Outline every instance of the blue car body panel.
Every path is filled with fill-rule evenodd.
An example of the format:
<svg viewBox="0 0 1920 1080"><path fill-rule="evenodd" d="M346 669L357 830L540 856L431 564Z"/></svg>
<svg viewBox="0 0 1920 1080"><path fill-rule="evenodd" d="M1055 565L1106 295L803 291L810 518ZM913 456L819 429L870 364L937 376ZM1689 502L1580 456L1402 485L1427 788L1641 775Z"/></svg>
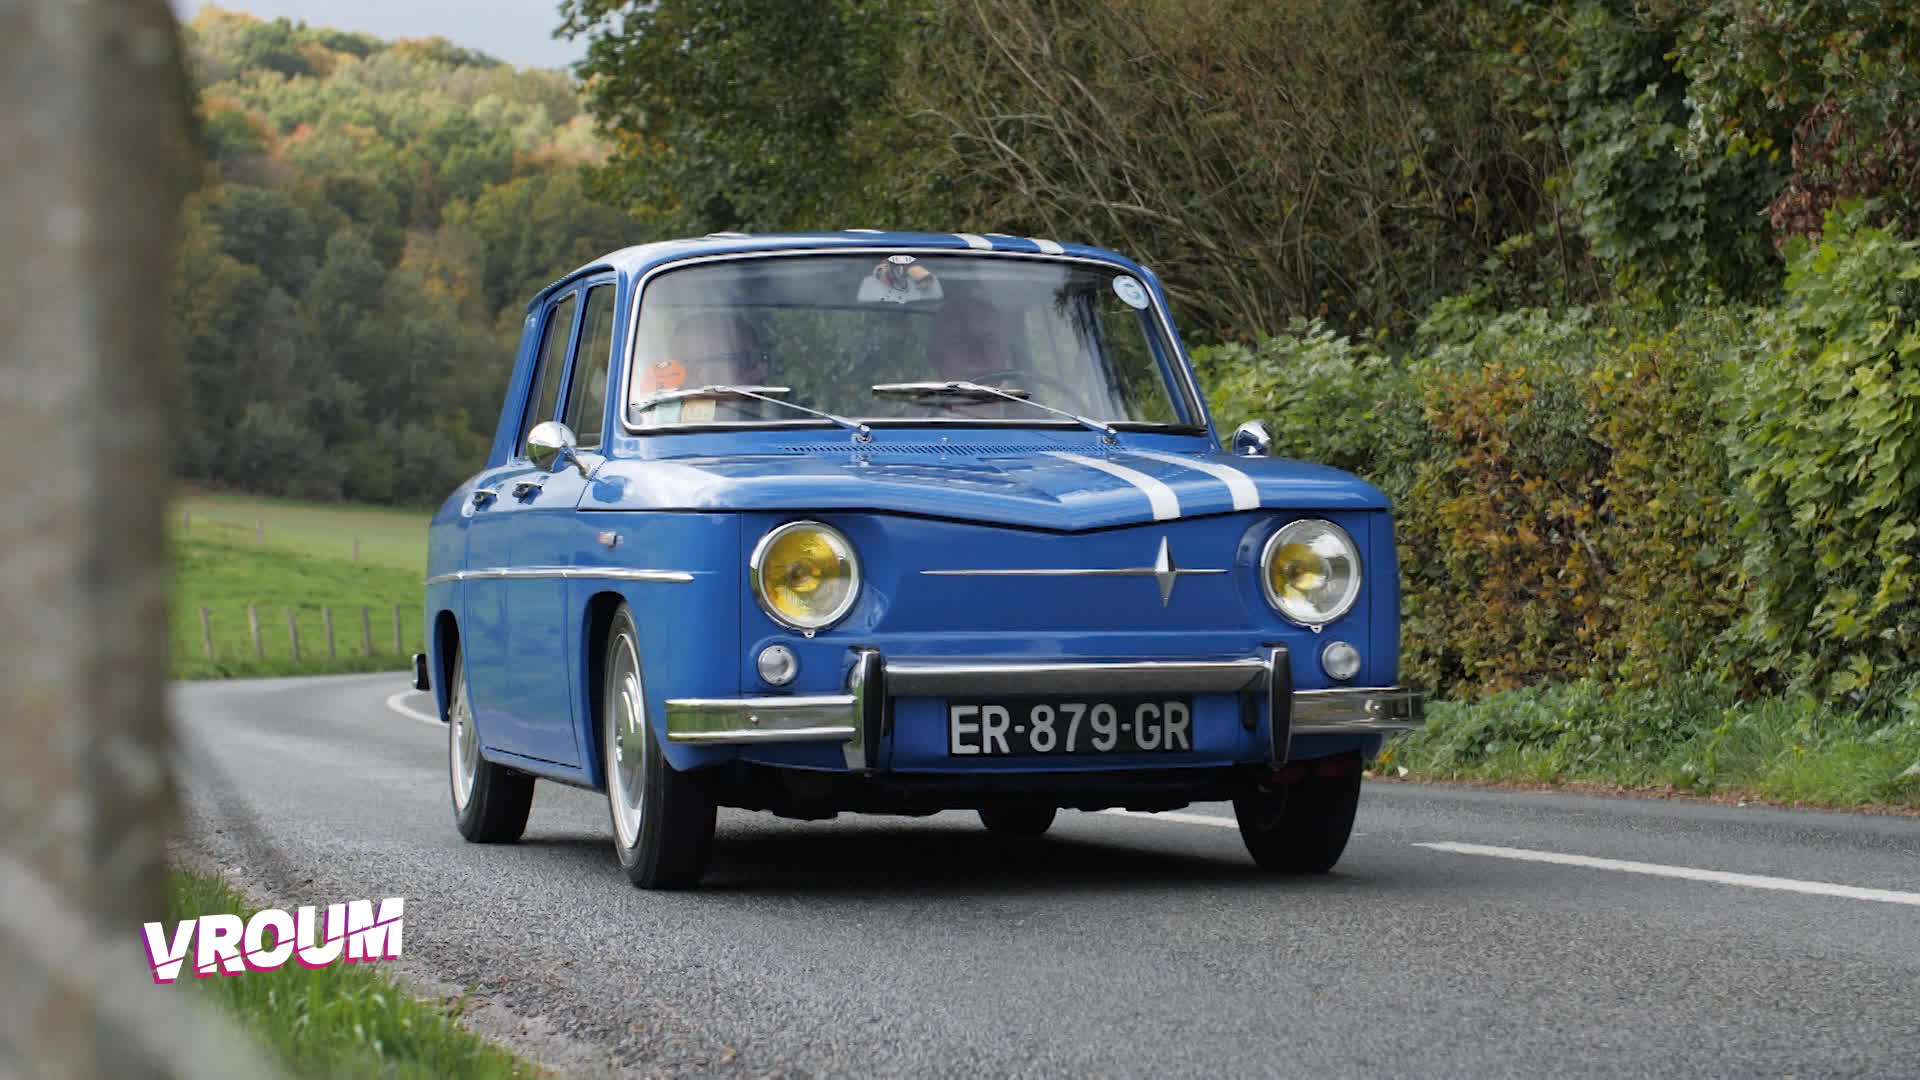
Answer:
<svg viewBox="0 0 1920 1080"><path fill-rule="evenodd" d="M752 253L885 249L968 252L983 239L952 234L840 233L673 241L619 250L558 280L533 299L488 463L442 505L431 523L427 593L430 660L444 714L451 650L461 648L484 756L550 778L599 788L605 781L595 733L594 614L624 600L636 616L647 710L669 763L683 771L738 762L832 773L849 768L838 747L813 741L694 746L665 740L666 701L842 693L855 646L905 660L1141 660L1245 657L1286 645L1298 691L1333 687L1317 659L1330 640L1358 647L1364 667L1351 685L1390 687L1398 677L1399 601L1392 525L1382 493L1347 473L1307 462L1226 454L1197 395L1186 429L1122 430L1113 445L1076 423L902 425L878 428L866 443L835 426L802 420L727 431L629 431L620 424L626 370L614 361L605 395L604 444L552 469L538 469L516 450L536 390L543 314L552 299L595 282L615 284L614 357L626 355L637 291L650 273L685 260ZM1105 770L1202 769L1260 760L1271 746L1266 713L1234 693L1194 694L1193 751L1174 760L1149 754L1048 759L950 756L943 700L899 697L870 769L900 781L1044 788L1052 777ZM756 602L746 576L747 553L770 528L804 517L840 528L860 555L864 584L849 615L810 637L776 624ZM1262 594L1259 554L1276 529L1302 516L1334 521L1354 538L1364 569L1361 597L1348 613L1322 628L1297 626L1278 615ZM1179 576L1164 601L1154 577L959 577L925 571L1146 566L1164 546L1178 568L1222 572ZM989 235L995 252L1096 260L1140 278L1163 312L1166 300L1150 271L1102 249ZM1296 756L1377 751L1379 734L1296 735ZM790 647L800 662L795 681L779 688L761 681L753 658L774 643ZM1161 357L1174 380L1192 381L1187 357ZM673 572L676 580L631 580L632 570ZM520 580L500 573L518 567L550 571Z"/></svg>

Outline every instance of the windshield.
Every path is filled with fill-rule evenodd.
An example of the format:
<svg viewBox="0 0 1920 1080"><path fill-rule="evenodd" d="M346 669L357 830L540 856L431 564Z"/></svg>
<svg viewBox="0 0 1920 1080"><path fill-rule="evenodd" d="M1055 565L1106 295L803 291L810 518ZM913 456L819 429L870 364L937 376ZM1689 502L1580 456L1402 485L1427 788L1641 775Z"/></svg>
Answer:
<svg viewBox="0 0 1920 1080"><path fill-rule="evenodd" d="M704 263L656 275L641 297L627 402L628 422L642 428L701 423L827 422L818 413L878 422L973 420L1050 426L1076 423L1062 414L1120 423L1193 425L1197 414L1172 379L1172 354L1141 280L1114 267L1088 263L984 256L867 253L756 258ZM725 385L753 393L694 392ZM976 384L973 391L944 388L949 383Z"/></svg>

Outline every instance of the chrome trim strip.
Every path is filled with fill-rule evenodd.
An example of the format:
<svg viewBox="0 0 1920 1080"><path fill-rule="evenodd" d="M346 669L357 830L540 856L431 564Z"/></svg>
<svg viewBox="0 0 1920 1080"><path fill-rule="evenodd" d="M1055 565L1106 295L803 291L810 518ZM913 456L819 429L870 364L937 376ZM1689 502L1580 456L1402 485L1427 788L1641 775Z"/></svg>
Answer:
<svg viewBox="0 0 1920 1080"><path fill-rule="evenodd" d="M1269 669L1267 661L1254 656L1227 660L1086 662L1082 663L975 662L889 660L884 663L888 694L897 697L1054 693L1239 692L1259 688Z"/></svg>
<svg viewBox="0 0 1920 1080"><path fill-rule="evenodd" d="M964 233L953 234L966 243L969 249L978 250L993 250L993 245L991 241L980 235Z"/></svg>
<svg viewBox="0 0 1920 1080"><path fill-rule="evenodd" d="M1178 497L1170 486L1152 476L1113 462L1065 451L1046 451L1049 455L1110 474L1135 486L1148 498L1155 520L1167 520L1179 518L1181 511Z"/></svg>
<svg viewBox="0 0 1920 1080"><path fill-rule="evenodd" d="M1260 504L1258 490L1253 480L1240 470L1228 465L1170 453L1135 449L1127 451L1134 456L1149 458L1174 464L1206 473L1226 483L1231 494L1233 510L1239 511L1259 508Z"/></svg>
<svg viewBox="0 0 1920 1080"><path fill-rule="evenodd" d="M637 327L645 288L652 278L664 272L711 262L827 254L891 254L958 255L955 249L906 246L884 247L828 247L818 247L717 253L672 259L649 268L634 285L630 304L630 327ZM1173 325L1170 313L1154 292L1148 292L1162 337L1162 345L1181 360L1178 383L1194 422L1189 425L1168 425L1199 428L1210 436L1213 432L1210 415L1187 351ZM997 249L979 252L976 257L997 257L1062 260L1131 273L1135 272L1106 258L1077 255L1049 256ZM698 424L639 427L630 422L629 411L624 405L616 410L622 435L645 436L700 429L715 426ZM639 335L629 332L623 356L615 358L621 371L623 397L630 386ZM778 422L760 421L757 426L775 426ZM1008 426L1023 426L1023 422L1011 421ZM795 427L814 422L795 422ZM1152 270L1143 268L1150 278ZM757 423L747 420L743 426ZM1008 234L985 234L989 237Z"/></svg>
<svg viewBox="0 0 1920 1080"><path fill-rule="evenodd" d="M721 699L670 699L666 701L667 740L676 743L735 743L771 741L848 741L858 735L858 725L852 722L856 700L853 694L836 695Z"/></svg>
<svg viewBox="0 0 1920 1080"><path fill-rule="evenodd" d="M510 579L514 580L545 579L610 580L661 583L691 583L694 579L692 572L650 569L574 567L537 567L507 567L457 571L428 577L423 584L430 585L478 580Z"/></svg>

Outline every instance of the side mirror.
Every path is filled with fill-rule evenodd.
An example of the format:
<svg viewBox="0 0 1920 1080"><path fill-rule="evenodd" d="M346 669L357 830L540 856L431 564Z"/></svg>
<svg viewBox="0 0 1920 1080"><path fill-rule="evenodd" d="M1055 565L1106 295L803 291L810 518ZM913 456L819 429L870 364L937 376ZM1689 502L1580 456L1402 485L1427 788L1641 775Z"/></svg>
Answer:
<svg viewBox="0 0 1920 1080"><path fill-rule="evenodd" d="M1265 422L1257 419L1244 422L1235 430L1231 442L1231 452L1238 456L1270 456L1274 436Z"/></svg>
<svg viewBox="0 0 1920 1080"><path fill-rule="evenodd" d="M547 471L554 471L560 463L570 462L578 468L583 478L588 474L576 451L577 441L575 434L564 424L557 421L544 421L534 426L527 435L525 451L528 458L537 468Z"/></svg>

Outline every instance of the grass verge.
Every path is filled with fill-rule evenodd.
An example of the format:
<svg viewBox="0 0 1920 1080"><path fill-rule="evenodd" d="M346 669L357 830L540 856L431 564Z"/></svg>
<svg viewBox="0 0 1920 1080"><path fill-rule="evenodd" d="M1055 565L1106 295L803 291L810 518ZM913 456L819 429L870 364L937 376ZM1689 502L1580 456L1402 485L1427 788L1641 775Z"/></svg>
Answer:
<svg viewBox="0 0 1920 1080"><path fill-rule="evenodd" d="M1869 718L1801 692L1744 703L1706 680L1685 681L1632 690L1583 682L1505 692L1474 703L1433 702L1426 726L1390 742L1375 766L1379 773L1432 779L1593 784L1711 795L1744 795L1768 801L1837 808L1887 807L1920 810L1920 695L1908 694L1890 717Z"/></svg>
<svg viewBox="0 0 1920 1080"><path fill-rule="evenodd" d="M175 536L251 544L350 564L357 549L359 565L381 566L424 574L430 515L422 511L348 504L325 504L247 495L196 493L175 499L171 523Z"/></svg>
<svg viewBox="0 0 1920 1080"><path fill-rule="evenodd" d="M338 963L314 970L291 964L278 970L195 980L195 989L214 998L239 1024L276 1053L291 1075L309 1077L425 1078L455 1076L481 1079L544 1076L538 1067L518 1059L454 1023L462 1003L441 1004L417 999L376 964ZM215 874L177 867L170 874L171 919L177 920L215 913L251 914L254 908Z"/></svg>

